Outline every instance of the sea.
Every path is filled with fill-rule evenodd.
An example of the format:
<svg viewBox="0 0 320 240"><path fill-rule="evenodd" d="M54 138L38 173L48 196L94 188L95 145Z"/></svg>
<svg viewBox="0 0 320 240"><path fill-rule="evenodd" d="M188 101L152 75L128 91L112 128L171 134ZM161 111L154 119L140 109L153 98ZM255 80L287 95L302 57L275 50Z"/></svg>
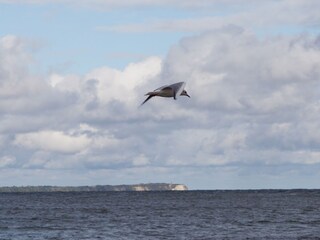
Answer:
<svg viewBox="0 0 320 240"><path fill-rule="evenodd" d="M62 192L40 193L0 193L0 239L5 240L82 239L126 239L130 240L153 239L290 239L320 239L320 190L217 190L215 191L180 191L146 192Z"/></svg>

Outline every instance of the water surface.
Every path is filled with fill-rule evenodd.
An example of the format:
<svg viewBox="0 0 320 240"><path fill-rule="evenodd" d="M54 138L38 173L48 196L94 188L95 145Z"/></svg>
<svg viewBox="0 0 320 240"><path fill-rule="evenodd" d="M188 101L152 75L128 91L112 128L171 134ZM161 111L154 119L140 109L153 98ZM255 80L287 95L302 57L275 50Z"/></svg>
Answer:
<svg viewBox="0 0 320 240"><path fill-rule="evenodd" d="M104 192L42 193L0 193L0 239L16 240L59 239L213 239L320 239L320 190L263 190L259 191L215 191L157 192Z"/></svg>

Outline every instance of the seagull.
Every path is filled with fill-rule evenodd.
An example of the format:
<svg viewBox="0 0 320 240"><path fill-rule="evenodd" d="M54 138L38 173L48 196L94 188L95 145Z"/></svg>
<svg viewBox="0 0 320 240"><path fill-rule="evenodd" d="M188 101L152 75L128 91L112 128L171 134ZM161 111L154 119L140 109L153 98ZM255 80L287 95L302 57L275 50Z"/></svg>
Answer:
<svg viewBox="0 0 320 240"><path fill-rule="evenodd" d="M187 92L184 88L186 84L185 82L179 82L170 85L166 85L156 89L152 92L148 92L145 96L148 96L145 100L141 105L142 105L147 102L147 101L153 97L157 96L162 97L173 97L176 101L176 97L181 95L184 96L190 97Z"/></svg>

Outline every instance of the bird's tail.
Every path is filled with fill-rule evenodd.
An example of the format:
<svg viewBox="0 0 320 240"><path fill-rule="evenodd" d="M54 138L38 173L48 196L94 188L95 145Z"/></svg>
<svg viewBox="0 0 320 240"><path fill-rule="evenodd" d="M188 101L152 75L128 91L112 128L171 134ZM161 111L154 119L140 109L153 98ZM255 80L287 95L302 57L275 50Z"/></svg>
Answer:
<svg viewBox="0 0 320 240"><path fill-rule="evenodd" d="M148 97L142 102L140 106L141 106L153 97L156 95L147 93L146 96L148 95Z"/></svg>

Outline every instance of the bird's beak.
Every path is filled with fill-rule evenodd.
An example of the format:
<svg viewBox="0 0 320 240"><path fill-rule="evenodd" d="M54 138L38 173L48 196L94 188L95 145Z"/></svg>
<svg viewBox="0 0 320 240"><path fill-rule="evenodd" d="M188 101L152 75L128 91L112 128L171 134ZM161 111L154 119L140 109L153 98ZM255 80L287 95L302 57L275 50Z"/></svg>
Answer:
<svg viewBox="0 0 320 240"><path fill-rule="evenodd" d="M190 98L192 98L187 94L185 95Z"/></svg>

